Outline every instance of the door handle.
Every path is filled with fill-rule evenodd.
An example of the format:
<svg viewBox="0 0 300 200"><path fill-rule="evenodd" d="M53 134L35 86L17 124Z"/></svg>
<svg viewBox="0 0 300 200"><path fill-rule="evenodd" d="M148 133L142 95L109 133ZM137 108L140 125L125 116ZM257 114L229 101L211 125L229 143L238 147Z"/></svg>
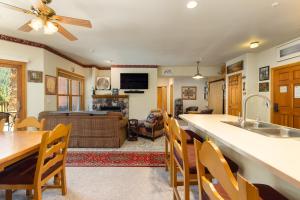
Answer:
<svg viewBox="0 0 300 200"><path fill-rule="evenodd" d="M275 112L279 112L279 107L278 103L274 103L273 108L274 113Z"/></svg>

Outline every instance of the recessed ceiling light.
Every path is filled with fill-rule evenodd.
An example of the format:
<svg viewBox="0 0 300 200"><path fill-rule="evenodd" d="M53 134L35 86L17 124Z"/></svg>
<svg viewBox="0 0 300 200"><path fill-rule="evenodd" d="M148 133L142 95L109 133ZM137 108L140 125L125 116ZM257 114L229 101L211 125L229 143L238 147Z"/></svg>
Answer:
<svg viewBox="0 0 300 200"><path fill-rule="evenodd" d="M198 3L197 1L191 0L193 1L189 1L186 6L188 7L186 8L192 9L196 7L197 7Z"/></svg>
<svg viewBox="0 0 300 200"><path fill-rule="evenodd" d="M251 42L250 44L250 48L254 49L255 48L259 47L259 42L255 41L257 42Z"/></svg>
<svg viewBox="0 0 300 200"><path fill-rule="evenodd" d="M273 7L276 7L280 5L280 3L278 2L274 2L270 5Z"/></svg>

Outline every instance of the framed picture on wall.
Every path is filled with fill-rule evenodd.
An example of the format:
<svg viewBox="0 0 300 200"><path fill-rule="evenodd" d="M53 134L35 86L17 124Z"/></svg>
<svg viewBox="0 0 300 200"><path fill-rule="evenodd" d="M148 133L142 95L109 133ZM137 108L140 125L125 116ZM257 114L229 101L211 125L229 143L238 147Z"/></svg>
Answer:
<svg viewBox="0 0 300 200"><path fill-rule="evenodd" d="M42 83L43 81L43 72L39 71L34 71L28 70L28 82Z"/></svg>
<svg viewBox="0 0 300 200"><path fill-rule="evenodd" d="M269 72L270 68L269 70L269 66L265 66L267 67L263 67L259 68L259 81L264 81L269 80L270 73Z"/></svg>
<svg viewBox="0 0 300 200"><path fill-rule="evenodd" d="M262 82L264 83L259 83L259 92L269 92L269 82Z"/></svg>
<svg viewBox="0 0 300 200"><path fill-rule="evenodd" d="M96 89L99 90L110 90L111 85L110 81L110 77L97 77L96 80Z"/></svg>
<svg viewBox="0 0 300 200"><path fill-rule="evenodd" d="M196 100L197 98L197 87L195 86L182 86L182 99L185 100Z"/></svg>
<svg viewBox="0 0 300 200"><path fill-rule="evenodd" d="M48 95L56 95L57 93L57 78L53 76L47 75L45 75L45 94Z"/></svg>

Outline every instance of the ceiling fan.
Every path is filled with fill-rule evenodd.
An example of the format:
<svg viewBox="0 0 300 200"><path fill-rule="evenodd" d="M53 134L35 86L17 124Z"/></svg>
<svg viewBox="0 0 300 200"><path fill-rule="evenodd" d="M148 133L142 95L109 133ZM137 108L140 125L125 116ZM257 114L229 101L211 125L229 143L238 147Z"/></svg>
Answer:
<svg viewBox="0 0 300 200"><path fill-rule="evenodd" d="M13 10L36 16L35 18L22 25L18 30L25 32L29 32L33 30L39 30L43 28L45 34L53 34L57 32L61 34L66 38L71 41L78 40L75 36L63 27L60 23L68 24L90 28L92 27L91 22L87 20L80 19L57 15L55 11L51 8L47 6L53 0L32 0L33 4L29 10L17 7L6 3L0 2L0 5Z"/></svg>

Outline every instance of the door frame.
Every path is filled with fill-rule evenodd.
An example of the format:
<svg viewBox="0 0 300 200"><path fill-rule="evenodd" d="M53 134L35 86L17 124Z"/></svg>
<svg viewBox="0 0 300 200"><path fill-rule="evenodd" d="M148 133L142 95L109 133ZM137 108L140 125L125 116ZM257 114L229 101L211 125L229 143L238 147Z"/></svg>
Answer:
<svg viewBox="0 0 300 200"><path fill-rule="evenodd" d="M274 121L274 114L273 110L274 100L274 89L275 91L274 87L275 87L274 81L275 71L280 70L286 68L297 66L299 66L300 64L300 62L294 62L296 63L292 63L284 65L273 67L271 67L271 76L270 83L271 81L270 94L271 103L272 105L270 107L270 119L272 124Z"/></svg>
<svg viewBox="0 0 300 200"><path fill-rule="evenodd" d="M21 78L21 80L19 80L17 84L18 88L18 97L21 101L21 109L20 113L16 113L18 114L18 118L23 119L27 117L27 91L26 68L26 63L24 62L15 61L0 59L0 65L5 65L5 67L16 68L18 71L18 78Z"/></svg>
<svg viewBox="0 0 300 200"><path fill-rule="evenodd" d="M174 85L172 84L170 84L170 89L169 87L170 93L170 100L169 98L170 104L169 103L170 108L168 109L170 109L170 113L173 117L174 113L173 115L174 111Z"/></svg>

